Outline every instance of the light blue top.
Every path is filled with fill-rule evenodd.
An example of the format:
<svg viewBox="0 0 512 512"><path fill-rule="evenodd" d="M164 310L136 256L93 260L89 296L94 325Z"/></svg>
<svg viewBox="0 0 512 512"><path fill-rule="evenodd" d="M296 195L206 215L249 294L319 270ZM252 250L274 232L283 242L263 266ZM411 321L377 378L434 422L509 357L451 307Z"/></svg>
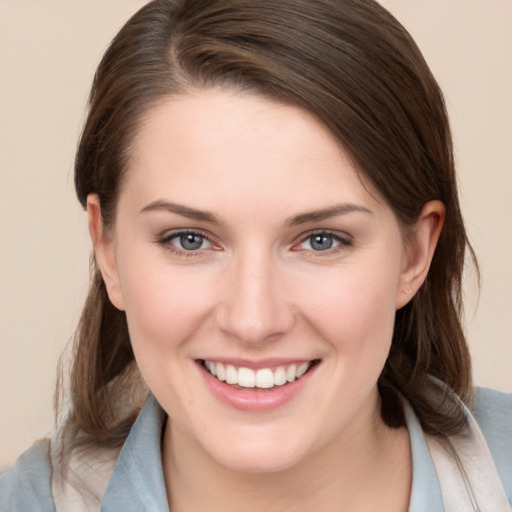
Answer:
<svg viewBox="0 0 512 512"><path fill-rule="evenodd" d="M101 512L169 512L161 460L161 439L166 416L155 398L149 397L124 444L109 481L103 498ZM54 512L55 508L51 492L51 470L48 451L48 442L42 440L22 455L12 469L0 476L0 512ZM512 504L512 395L486 389L479 389L472 411L488 443L508 499ZM413 470L413 479L409 512L444 512L440 486L434 465L423 434L417 419L413 413L408 413L406 417L411 443Z"/></svg>

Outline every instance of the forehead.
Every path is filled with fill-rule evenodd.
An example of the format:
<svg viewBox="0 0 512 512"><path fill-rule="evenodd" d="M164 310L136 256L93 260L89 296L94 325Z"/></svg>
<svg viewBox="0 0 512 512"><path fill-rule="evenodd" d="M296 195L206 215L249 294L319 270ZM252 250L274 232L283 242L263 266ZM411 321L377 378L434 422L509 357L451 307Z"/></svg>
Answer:
<svg viewBox="0 0 512 512"><path fill-rule="evenodd" d="M147 113L134 140L132 156L128 170L126 192L141 203L156 199L156 195L168 195L191 202L193 206L211 209L223 199L226 206L231 199L244 197L253 208L286 205L293 209L306 209L347 201L368 204L382 201L370 185L362 182L358 173L329 130L309 113L298 107L280 104L256 95L227 90L206 90L166 99Z"/></svg>

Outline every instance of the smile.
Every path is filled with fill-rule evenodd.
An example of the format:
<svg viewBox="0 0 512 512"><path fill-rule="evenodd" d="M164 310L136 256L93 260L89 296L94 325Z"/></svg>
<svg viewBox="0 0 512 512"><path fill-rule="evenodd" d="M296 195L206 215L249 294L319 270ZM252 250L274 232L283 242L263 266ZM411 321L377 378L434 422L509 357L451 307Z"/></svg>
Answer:
<svg viewBox="0 0 512 512"><path fill-rule="evenodd" d="M310 361L299 364L295 364L283 365L276 368L263 368L256 370L244 367L238 367L228 364L206 360L203 363L205 369L219 381L242 388L249 388L270 389L275 387L279 387L297 380L305 374L315 361Z"/></svg>

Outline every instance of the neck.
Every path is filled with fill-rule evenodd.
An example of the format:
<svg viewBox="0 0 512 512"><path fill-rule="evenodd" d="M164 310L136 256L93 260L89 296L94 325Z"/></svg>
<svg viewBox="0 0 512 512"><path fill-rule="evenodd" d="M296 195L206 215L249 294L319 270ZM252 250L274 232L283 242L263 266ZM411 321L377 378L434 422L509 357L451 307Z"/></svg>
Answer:
<svg viewBox="0 0 512 512"><path fill-rule="evenodd" d="M236 472L219 464L212 458L192 439L169 422L164 436L163 455L164 470L170 507L173 512L185 512L203 510L228 512L242 510L248 512L264 510L271 512L285 510L299 511L320 510L339 510L363 512L367 510L389 510L398 511L407 510L412 475L409 438L406 429L390 429L382 421L378 402L370 408L367 415L345 429L333 440L291 468L269 473Z"/></svg>

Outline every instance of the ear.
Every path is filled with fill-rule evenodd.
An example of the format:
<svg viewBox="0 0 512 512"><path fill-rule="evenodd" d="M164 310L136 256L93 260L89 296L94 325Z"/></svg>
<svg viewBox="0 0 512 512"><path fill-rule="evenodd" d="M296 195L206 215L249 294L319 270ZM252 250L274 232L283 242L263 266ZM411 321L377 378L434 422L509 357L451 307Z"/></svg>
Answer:
<svg viewBox="0 0 512 512"><path fill-rule="evenodd" d="M396 295L396 309L399 309L407 304L416 293L426 279L430 266L444 223L446 215L446 210L444 205L441 201L435 200L427 203L423 208L418 221L413 228L405 243L403 264Z"/></svg>
<svg viewBox="0 0 512 512"><path fill-rule="evenodd" d="M89 194L87 198L87 206L89 233L93 244L96 261L99 267L108 292L109 297L114 306L120 310L124 310L124 305L122 296L113 240L105 228L103 222L99 197L95 194Z"/></svg>

